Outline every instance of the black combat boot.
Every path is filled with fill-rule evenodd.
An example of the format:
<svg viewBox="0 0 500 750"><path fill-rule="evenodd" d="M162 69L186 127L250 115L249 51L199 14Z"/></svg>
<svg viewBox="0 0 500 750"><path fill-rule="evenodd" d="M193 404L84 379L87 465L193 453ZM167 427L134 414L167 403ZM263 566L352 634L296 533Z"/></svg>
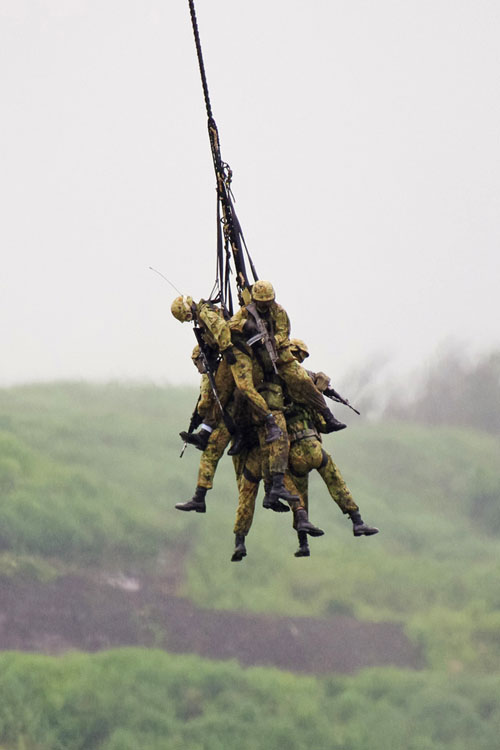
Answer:
<svg viewBox="0 0 500 750"><path fill-rule="evenodd" d="M189 444L193 445L200 450L203 451L206 449L211 433L211 432L202 428L196 433L191 433L184 431L179 433L179 434L183 441Z"/></svg>
<svg viewBox="0 0 500 750"><path fill-rule="evenodd" d="M327 410L321 415L324 417L326 425L326 432L329 433L336 431L339 431L346 428L346 425L338 420L336 418L329 409L325 409Z"/></svg>
<svg viewBox="0 0 500 750"><path fill-rule="evenodd" d="M272 482L265 481L265 495L263 501L263 507L266 509L270 509L276 512L289 512L290 510L289 506L283 503L282 504L278 498L271 498Z"/></svg>
<svg viewBox="0 0 500 750"><path fill-rule="evenodd" d="M309 521L307 513L305 509L301 507L294 511L295 521L295 526L297 533L303 531L307 534L314 536L322 536L324 533L324 531L317 527L316 527Z"/></svg>
<svg viewBox="0 0 500 750"><path fill-rule="evenodd" d="M266 435L265 442L270 443L275 441L281 438L283 434L281 428L277 424L275 420L274 416L271 412L265 419Z"/></svg>
<svg viewBox="0 0 500 750"><path fill-rule="evenodd" d="M299 548L294 554L295 557L310 557L310 551L308 543L307 535L307 531L298 531L297 534L299 542Z"/></svg>
<svg viewBox="0 0 500 750"><path fill-rule="evenodd" d="M281 498L289 502L299 501L301 499L297 496L288 491L284 484L284 473L274 473L272 476L272 486L269 493L270 502L274 504L279 498Z"/></svg>
<svg viewBox="0 0 500 750"><path fill-rule="evenodd" d="M198 486L192 499L186 502L182 503L177 503L174 508L184 511L195 511L199 513L206 513L205 496L208 489Z"/></svg>
<svg viewBox="0 0 500 750"><path fill-rule="evenodd" d="M353 532L354 536L358 537L363 535L368 536L373 535L379 533L379 529L375 527L371 527L364 522L361 517L359 511L349 513L349 515L353 524Z"/></svg>
<svg viewBox="0 0 500 750"><path fill-rule="evenodd" d="M246 446L245 438L243 432L239 431L232 436L232 444L230 448L227 452L227 455L231 456L239 454Z"/></svg>
<svg viewBox="0 0 500 750"><path fill-rule="evenodd" d="M235 534L235 549L231 558L231 561L241 561L247 554L245 544L245 536L241 534Z"/></svg>

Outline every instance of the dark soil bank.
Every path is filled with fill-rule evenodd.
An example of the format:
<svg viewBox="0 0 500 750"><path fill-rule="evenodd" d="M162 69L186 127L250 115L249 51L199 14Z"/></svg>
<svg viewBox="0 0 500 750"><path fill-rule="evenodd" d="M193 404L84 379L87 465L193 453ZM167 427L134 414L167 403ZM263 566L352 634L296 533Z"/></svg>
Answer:
<svg viewBox="0 0 500 750"><path fill-rule="evenodd" d="M419 652L408 640L398 625L391 623L365 623L346 616L333 616L328 618L288 617L199 609L189 601L163 592L161 586L154 582L125 585L121 582L106 582L78 576L66 576L47 584L23 584L0 581L0 649L32 651L55 654L68 650L94 651L123 646L157 647L173 653L193 653L213 659L236 659L243 665L271 666L295 672L317 674L333 672L348 673L367 667L391 665L408 668L423 667Z"/></svg>

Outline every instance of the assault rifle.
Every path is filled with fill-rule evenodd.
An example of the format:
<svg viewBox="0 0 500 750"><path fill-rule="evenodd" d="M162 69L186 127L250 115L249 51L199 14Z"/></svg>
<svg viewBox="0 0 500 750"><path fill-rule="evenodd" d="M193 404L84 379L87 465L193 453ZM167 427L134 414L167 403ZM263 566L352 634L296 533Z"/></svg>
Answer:
<svg viewBox="0 0 500 750"><path fill-rule="evenodd" d="M190 434L202 423L202 418L198 412L198 405L200 400L200 396L199 396L192 414L187 432ZM182 458L186 449L188 443L184 441L183 447L180 454L180 458Z"/></svg>
<svg viewBox="0 0 500 750"><path fill-rule="evenodd" d="M202 331L196 324L193 330L200 348L200 357L205 368L205 374L207 375L215 401L221 413L223 420L231 435L235 434L236 430L236 426L233 420L223 407L217 392L214 373L213 364L207 351L207 345L203 338Z"/></svg>
<svg viewBox="0 0 500 750"><path fill-rule="evenodd" d="M270 358L275 374L278 375L278 370L276 366L276 361L279 359L274 340L270 335L262 319L259 314L255 304L253 302L245 306L252 316L259 332L249 339L248 339L247 344L251 346L259 341L262 341Z"/></svg>
<svg viewBox="0 0 500 750"><path fill-rule="evenodd" d="M351 405L348 400L343 398L333 387L329 387L323 391L323 394L328 397L332 400L336 402L341 403L347 406L360 416L360 412Z"/></svg>

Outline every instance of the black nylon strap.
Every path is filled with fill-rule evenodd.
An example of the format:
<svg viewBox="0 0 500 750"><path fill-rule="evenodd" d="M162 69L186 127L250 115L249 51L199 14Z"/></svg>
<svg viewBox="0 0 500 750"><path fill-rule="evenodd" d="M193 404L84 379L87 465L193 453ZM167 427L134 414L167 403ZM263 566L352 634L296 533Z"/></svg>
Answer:
<svg viewBox="0 0 500 750"><path fill-rule="evenodd" d="M252 474L249 469L245 466L243 470L243 475L246 480L251 482L255 484L258 484L260 480Z"/></svg>

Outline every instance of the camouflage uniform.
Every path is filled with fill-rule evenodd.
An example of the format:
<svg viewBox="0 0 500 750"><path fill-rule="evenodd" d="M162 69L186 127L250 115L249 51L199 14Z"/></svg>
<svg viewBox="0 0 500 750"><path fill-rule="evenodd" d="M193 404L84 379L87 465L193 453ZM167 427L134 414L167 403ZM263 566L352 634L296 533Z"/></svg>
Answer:
<svg viewBox="0 0 500 750"><path fill-rule="evenodd" d="M237 479L238 493L238 504L234 528L234 534L247 535L251 527L253 519L255 507L255 501L258 493L259 485L261 478L261 456L259 444L254 446L233 457L233 463Z"/></svg>
<svg viewBox="0 0 500 750"><path fill-rule="evenodd" d="M308 475L311 470L316 469L324 481L332 498L337 504L344 514L360 511L331 456L323 449L318 428L321 429L321 422L313 419L309 410L301 405L295 403L286 411L287 427L291 443L289 457L289 468L307 510L308 506Z"/></svg>
<svg viewBox="0 0 500 750"><path fill-rule="evenodd" d="M307 404L321 413L329 410L323 396L318 390L304 368L296 361L290 349L290 321L288 315L282 306L274 301L267 310L259 314L276 346L278 358L276 364L279 377L284 380L293 399ZM235 348L247 351L247 356L251 357L252 353L246 342L258 332L253 318L247 307L242 307L231 319L229 323ZM270 357L262 344L255 344L253 348L254 357Z"/></svg>
<svg viewBox="0 0 500 750"><path fill-rule="evenodd" d="M231 436L224 422L221 420L211 433L208 442L207 446L201 455L198 474L197 487L201 487L207 490L212 489L214 476L220 459L230 441Z"/></svg>
<svg viewBox="0 0 500 750"><path fill-rule="evenodd" d="M200 300L196 307L195 315L202 332L203 339L213 352L215 358L219 352L223 354L231 347L231 335L229 327L223 316L222 311L204 300ZM204 422L214 428L221 418L220 409L216 401L207 376L202 384L201 399L197 412L204 418ZM216 391L223 409L229 400L234 389L234 382L230 367L224 359L216 365L215 380Z"/></svg>
<svg viewBox="0 0 500 750"><path fill-rule="evenodd" d="M259 485L263 475L262 466L262 453L259 445L255 445L247 450L233 457L233 463L235 470L239 495L234 530L234 534L247 535L252 525ZM286 472L285 481L288 490L293 494L298 494L293 478ZM299 501L290 501L290 508L294 511L303 506L303 502Z"/></svg>

